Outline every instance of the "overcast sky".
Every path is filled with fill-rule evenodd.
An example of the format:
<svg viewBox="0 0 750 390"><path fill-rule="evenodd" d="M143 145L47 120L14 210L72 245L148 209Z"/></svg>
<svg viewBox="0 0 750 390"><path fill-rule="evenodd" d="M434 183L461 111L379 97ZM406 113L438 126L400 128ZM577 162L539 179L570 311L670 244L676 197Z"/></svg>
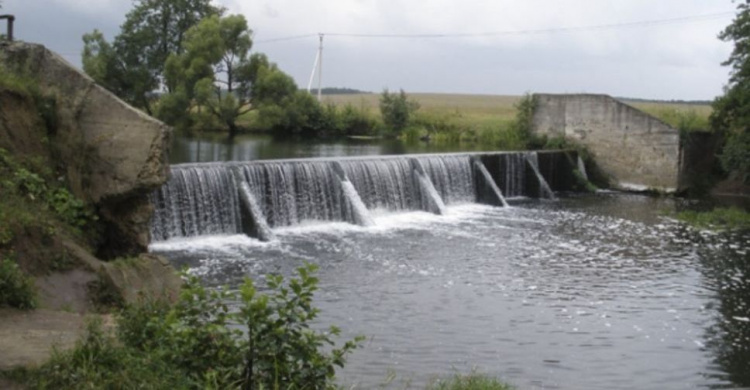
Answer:
<svg viewBox="0 0 750 390"><path fill-rule="evenodd" d="M231 12L245 15L254 33L256 51L264 52L303 87L307 86L318 46L317 36L274 42L263 41L292 36L325 33L323 63L323 85L375 91L402 88L408 92L433 92L514 95L530 92L570 93L575 92L604 93L616 96L665 99L710 99L721 93L729 71L719 64L729 56L732 46L717 39L717 34L732 20L735 6L730 0L357 0L216 0ZM2 0L2 12L16 14L16 35L19 39L42 43L79 66L83 34L96 28L112 39L132 4L132 0ZM472 36L437 38L382 38L342 36L336 34L476 34ZM625 24L650 21L663 22L571 31L539 31L553 29Z"/></svg>

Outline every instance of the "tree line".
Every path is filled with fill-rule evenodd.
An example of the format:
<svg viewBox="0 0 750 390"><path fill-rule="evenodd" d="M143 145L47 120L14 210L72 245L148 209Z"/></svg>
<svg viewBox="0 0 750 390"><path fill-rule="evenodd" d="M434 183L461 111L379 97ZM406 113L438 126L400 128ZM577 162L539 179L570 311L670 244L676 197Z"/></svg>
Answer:
<svg viewBox="0 0 750 390"><path fill-rule="evenodd" d="M118 35L109 43L98 29L83 36L84 46L82 56L83 70L97 82L130 104L179 129L201 129L224 130L232 137L240 132L243 124L252 123L255 129L303 135L372 135L383 132L383 123L372 116L367 109L350 106L340 107L321 104L309 93L299 89L293 79L262 53L252 53L252 32L244 16L227 14L226 9L212 4L210 0L138 0L127 15ZM337 91L354 92L348 89L329 89L323 92Z"/></svg>

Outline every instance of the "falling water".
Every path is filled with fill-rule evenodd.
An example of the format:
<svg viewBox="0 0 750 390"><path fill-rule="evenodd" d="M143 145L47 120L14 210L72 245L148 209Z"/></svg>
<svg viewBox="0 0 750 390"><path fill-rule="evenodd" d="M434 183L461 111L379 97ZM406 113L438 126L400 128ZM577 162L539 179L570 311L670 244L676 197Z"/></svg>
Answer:
<svg viewBox="0 0 750 390"><path fill-rule="evenodd" d="M540 172L539 169L538 156L536 152L528 152L525 156L528 163L538 180L540 189L539 197L545 197L551 199L555 199L554 193L549 186L547 182Z"/></svg>
<svg viewBox="0 0 750 390"><path fill-rule="evenodd" d="M526 161L540 179L540 186L547 196L552 196L552 191L539 172L533 154L513 153L473 155L468 154L366 158L259 161L221 164L197 164L172 166L172 179L150 197L156 209L152 223L152 238L157 241L175 237L185 237L213 234L235 234L244 232L263 239L270 239L274 228L296 225L304 221L340 221L367 226L374 223L368 212L377 209L393 212L420 210L443 215L447 205L476 202L498 203L477 196L477 171L481 176L481 182L489 185L504 206L503 192L511 197L528 196L526 185ZM495 163L492 174L480 161L488 157Z"/></svg>

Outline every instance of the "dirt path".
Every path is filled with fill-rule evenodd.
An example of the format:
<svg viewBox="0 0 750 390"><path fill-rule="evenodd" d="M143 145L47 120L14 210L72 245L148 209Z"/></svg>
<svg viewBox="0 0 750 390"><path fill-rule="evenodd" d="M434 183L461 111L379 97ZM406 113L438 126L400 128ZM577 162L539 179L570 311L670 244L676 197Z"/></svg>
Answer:
<svg viewBox="0 0 750 390"><path fill-rule="evenodd" d="M21 366L28 366L39 365L48 359L53 348L68 348L72 347L85 330L87 316L75 313L60 311L43 310L23 311L8 309L0 309L0 370L6 370Z"/></svg>

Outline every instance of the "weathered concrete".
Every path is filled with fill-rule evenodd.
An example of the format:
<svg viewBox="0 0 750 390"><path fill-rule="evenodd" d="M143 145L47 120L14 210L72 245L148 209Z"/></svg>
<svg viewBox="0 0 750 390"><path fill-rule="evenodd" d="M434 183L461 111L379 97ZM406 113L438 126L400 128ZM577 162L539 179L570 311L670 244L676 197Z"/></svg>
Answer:
<svg viewBox="0 0 750 390"><path fill-rule="evenodd" d="M678 130L643 112L605 95L579 94L535 94L536 107L533 119L533 132L540 135L555 136L562 136L575 141L588 149L603 172L610 177L610 184L616 188L631 190L640 190L653 189L670 192L676 191L680 185L680 136Z"/></svg>
<svg viewBox="0 0 750 390"><path fill-rule="evenodd" d="M42 95L53 98L54 123L48 134L55 151L57 161L64 166L68 185L76 195L96 205L105 225L105 236L102 248L115 248L109 253L98 253L105 257L132 255L148 250L148 223L151 211L146 196L167 180L169 169L167 158L171 129L164 124L129 106L57 55L40 45L20 42L0 42L0 66L10 71L32 78L38 82Z"/></svg>

